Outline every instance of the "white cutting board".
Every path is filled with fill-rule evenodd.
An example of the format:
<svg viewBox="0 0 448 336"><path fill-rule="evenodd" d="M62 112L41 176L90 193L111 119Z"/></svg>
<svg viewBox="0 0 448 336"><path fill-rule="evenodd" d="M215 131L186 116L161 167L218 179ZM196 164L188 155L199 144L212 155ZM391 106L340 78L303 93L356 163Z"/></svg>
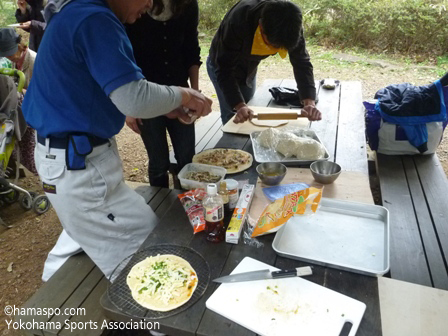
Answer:
<svg viewBox="0 0 448 336"><path fill-rule="evenodd" d="M235 117L234 115L221 129L223 132L230 133L250 135L253 131L263 131L269 127L257 126L248 121L242 123L236 124L232 121ZM286 120L287 124L275 128L279 129L293 127L302 128L308 128L311 122L306 118L299 118L295 120ZM249 106L255 113L268 113L293 112L300 111L300 109L285 109L265 107L255 106Z"/></svg>
<svg viewBox="0 0 448 336"><path fill-rule="evenodd" d="M311 336L316 335L339 336L346 321L353 324L349 336L355 336L366 308L366 304L298 277L291 277L277 280L263 280L224 284L219 287L206 302L206 307L223 316L262 336L287 335L302 335ZM231 274L266 269L275 270L279 269L246 256Z"/></svg>

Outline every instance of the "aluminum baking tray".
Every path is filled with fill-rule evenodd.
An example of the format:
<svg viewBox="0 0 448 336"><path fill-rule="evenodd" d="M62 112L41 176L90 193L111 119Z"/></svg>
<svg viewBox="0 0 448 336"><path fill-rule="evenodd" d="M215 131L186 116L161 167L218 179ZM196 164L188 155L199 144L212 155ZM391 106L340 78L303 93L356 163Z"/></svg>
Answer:
<svg viewBox="0 0 448 336"><path fill-rule="evenodd" d="M310 129L298 129L294 130L288 129L288 132L294 133L298 136L303 137L303 136L311 138L317 141L323 145L325 149L325 155L322 159L314 160L302 160L295 157L290 157L286 158L285 156L276 151L272 148L266 148L260 145L257 139L261 131L252 132L250 136L251 138L255 160L260 163L269 162L279 162L287 164L307 165L312 163L315 161L323 161L328 160L330 156L325 146L321 141L314 130Z"/></svg>
<svg viewBox="0 0 448 336"><path fill-rule="evenodd" d="M278 231L273 242L273 249L281 256L371 276L383 275L388 272L390 264L389 214L387 209L380 206L322 198L318 211L314 214L307 216L294 216Z"/></svg>

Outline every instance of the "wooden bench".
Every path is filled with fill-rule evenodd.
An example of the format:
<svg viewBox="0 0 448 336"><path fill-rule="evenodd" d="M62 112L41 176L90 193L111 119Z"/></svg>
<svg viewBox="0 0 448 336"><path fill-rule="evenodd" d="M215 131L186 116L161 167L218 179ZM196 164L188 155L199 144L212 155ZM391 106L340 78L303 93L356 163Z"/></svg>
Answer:
<svg viewBox="0 0 448 336"><path fill-rule="evenodd" d="M66 308L78 308L82 310L68 315L25 315L15 316L15 322L34 323L33 327L22 334L27 335L78 335L93 336L102 334L101 326L104 321L108 321L104 315L100 303L100 298L105 292L109 282L85 253L81 253L70 258L21 308L55 309L59 308L63 313ZM177 192L169 189L146 186L134 189L142 196L155 212L158 218L162 217L177 198ZM65 320L69 323L87 323L91 321L97 324L97 328L89 327L82 330L71 331L66 328ZM40 328L42 322L46 324L46 328ZM57 328L58 324L62 327Z"/></svg>
<svg viewBox="0 0 448 336"><path fill-rule="evenodd" d="M390 211L391 245L391 267L390 274L391 278L418 284L448 290L448 199L447 195L448 187L447 178L436 154L421 156L392 156L377 154L377 172L379 177L383 206Z"/></svg>

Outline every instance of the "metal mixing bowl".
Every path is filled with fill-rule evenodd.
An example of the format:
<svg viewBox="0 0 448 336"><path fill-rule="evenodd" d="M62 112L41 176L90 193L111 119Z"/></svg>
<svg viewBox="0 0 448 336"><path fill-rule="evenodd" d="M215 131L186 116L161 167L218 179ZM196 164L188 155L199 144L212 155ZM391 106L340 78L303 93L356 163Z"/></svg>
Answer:
<svg viewBox="0 0 448 336"><path fill-rule="evenodd" d="M341 172L341 167L339 164L329 161L315 161L310 165L310 169L313 176L316 181L322 184L331 184L337 179Z"/></svg>
<svg viewBox="0 0 448 336"><path fill-rule="evenodd" d="M286 166L280 163L275 163L272 162L268 163L263 163L258 165L256 169L259 177L264 184L272 186L278 184L282 181L286 174L287 170Z"/></svg>

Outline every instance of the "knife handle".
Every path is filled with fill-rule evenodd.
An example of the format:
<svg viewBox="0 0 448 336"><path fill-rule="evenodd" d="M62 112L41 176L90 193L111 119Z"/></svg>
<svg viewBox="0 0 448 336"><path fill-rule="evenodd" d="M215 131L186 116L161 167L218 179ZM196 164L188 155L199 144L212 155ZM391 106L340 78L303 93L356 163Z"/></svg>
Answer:
<svg viewBox="0 0 448 336"><path fill-rule="evenodd" d="M312 271L311 267L307 266L305 267L300 267L295 269L275 271L271 273L273 278L279 278L295 276L303 276L312 275Z"/></svg>

